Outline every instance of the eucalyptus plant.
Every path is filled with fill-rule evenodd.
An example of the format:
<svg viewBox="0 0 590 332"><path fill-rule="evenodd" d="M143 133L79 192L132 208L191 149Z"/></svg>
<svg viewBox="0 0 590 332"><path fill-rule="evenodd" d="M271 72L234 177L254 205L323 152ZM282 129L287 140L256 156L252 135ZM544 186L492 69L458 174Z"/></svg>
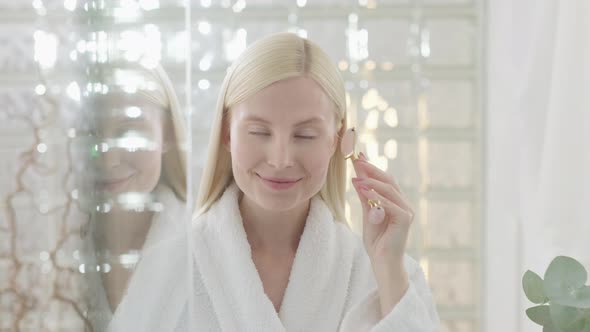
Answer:
<svg viewBox="0 0 590 332"><path fill-rule="evenodd" d="M590 332L590 286L586 285L587 279L587 271L578 261L570 257L557 256L550 264L543 278L528 269L522 279L523 289L526 296L530 301L538 305L527 309L525 314L534 322L544 327L542 332Z"/></svg>

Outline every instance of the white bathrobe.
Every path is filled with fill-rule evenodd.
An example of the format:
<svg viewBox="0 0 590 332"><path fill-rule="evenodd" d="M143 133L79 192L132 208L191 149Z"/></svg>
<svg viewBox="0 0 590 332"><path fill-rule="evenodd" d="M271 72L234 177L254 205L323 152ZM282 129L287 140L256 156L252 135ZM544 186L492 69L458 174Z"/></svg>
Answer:
<svg viewBox="0 0 590 332"><path fill-rule="evenodd" d="M192 237L195 262L192 317L197 331L349 331L431 332L440 330L438 317L432 297L419 264L406 254L405 267L409 277L409 288L398 304L382 320L376 284L370 262L360 238L344 224L335 222L330 210L319 197L313 198L308 216L292 267L289 280L280 309L278 314L264 291L262 283L251 256L251 252L238 207L239 189L233 182L220 199L210 210L193 221Z"/></svg>
<svg viewBox="0 0 590 332"><path fill-rule="evenodd" d="M401 300L384 319L380 319L380 308L377 290L370 262L360 238L344 224L335 222L327 206L318 198L313 198L309 213L293 264L279 314L264 292L263 286L251 256L251 251L243 226L238 204L239 189L233 182L208 212L193 220L190 234L173 235L182 230L182 223L173 212L165 223L155 222L143 248L142 257L130 280L128 290L114 314L106 314L91 320L98 323L96 331L106 330L116 332L140 331L269 332L291 331L320 332L340 331L345 332L379 331L398 332L439 332L439 319L429 290L420 267L412 258L406 256L405 265L410 281L409 288ZM108 305L103 291L97 294L104 307Z"/></svg>
<svg viewBox="0 0 590 332"><path fill-rule="evenodd" d="M115 312L111 311L100 274L105 272L95 270L97 259L92 234L95 225L91 223L90 231L85 239L83 254L83 260L86 265L85 277L88 291L88 304L87 318L93 331L115 331L119 332L138 331L172 331L176 328L186 332L188 326L186 313L182 311L187 309L187 291L191 286L191 261L188 244L189 214L184 203L177 199L172 190L167 186L159 185L154 192L155 201L162 204L163 210L154 214L150 228L140 252L140 257L128 282L127 288Z"/></svg>

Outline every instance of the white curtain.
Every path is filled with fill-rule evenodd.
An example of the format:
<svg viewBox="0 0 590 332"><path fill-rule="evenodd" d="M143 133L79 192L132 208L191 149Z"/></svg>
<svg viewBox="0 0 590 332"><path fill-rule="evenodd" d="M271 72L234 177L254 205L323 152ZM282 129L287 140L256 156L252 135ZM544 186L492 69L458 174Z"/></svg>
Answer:
<svg viewBox="0 0 590 332"><path fill-rule="evenodd" d="M484 331L540 331L540 327L528 321L523 309L532 306L524 296L520 279L525 270L530 269L542 275L552 258L558 255L567 255L579 259L590 272L590 210L590 198L588 194L590 181L590 0L488 0L487 84L486 151L486 232L483 304Z"/></svg>

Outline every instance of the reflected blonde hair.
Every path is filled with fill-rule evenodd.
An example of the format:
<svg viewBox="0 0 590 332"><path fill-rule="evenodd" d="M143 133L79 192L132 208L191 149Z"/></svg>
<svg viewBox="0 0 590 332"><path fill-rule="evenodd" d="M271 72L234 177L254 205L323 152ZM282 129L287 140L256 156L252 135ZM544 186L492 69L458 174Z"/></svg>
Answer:
<svg viewBox="0 0 590 332"><path fill-rule="evenodd" d="M206 164L203 170L195 208L195 218L205 212L220 198L227 187L232 181L233 177L230 153L223 147L222 140L224 121L228 121L229 110L270 85L279 81L296 77L309 77L319 84L335 106L338 142L347 126L346 119L346 97L343 80L337 68L326 53L315 43L291 33L278 33L259 40L247 48L228 70L221 88L212 124ZM344 222L346 162L338 145L329 163L326 181L318 193L331 211L336 220Z"/></svg>
<svg viewBox="0 0 590 332"><path fill-rule="evenodd" d="M122 71L129 71L129 74L135 75L143 79L147 82L152 82L155 84L147 89L138 89L137 94L140 98L144 99L163 110L169 119L165 118L164 124L168 124L168 119L170 126L164 125L164 139L168 138L173 144L169 143L169 149L162 156L162 173L160 177L160 183L164 182L171 188L179 199L186 201L187 194L186 173L186 145L187 133L186 122L182 112L178 98L175 92L171 81L161 65L158 65L154 68L149 68L136 64L121 68Z"/></svg>

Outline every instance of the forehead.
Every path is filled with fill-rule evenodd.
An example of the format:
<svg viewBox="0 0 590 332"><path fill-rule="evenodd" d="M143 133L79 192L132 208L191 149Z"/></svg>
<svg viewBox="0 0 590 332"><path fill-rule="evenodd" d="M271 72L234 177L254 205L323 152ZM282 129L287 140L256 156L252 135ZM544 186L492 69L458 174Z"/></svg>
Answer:
<svg viewBox="0 0 590 332"><path fill-rule="evenodd" d="M261 117L271 122L280 121L294 122L313 117L318 117L327 121L333 118L335 113L334 104L321 87L315 80L307 77L298 77L279 81L260 91L242 103L236 106L232 112L236 111L234 115L237 119L246 119L253 116L257 117Z"/></svg>
<svg viewBox="0 0 590 332"><path fill-rule="evenodd" d="M124 121L159 121L165 112L163 108L155 104L155 103L140 95L105 95L104 97L94 98L88 102L86 111L88 118L97 123L106 123Z"/></svg>

